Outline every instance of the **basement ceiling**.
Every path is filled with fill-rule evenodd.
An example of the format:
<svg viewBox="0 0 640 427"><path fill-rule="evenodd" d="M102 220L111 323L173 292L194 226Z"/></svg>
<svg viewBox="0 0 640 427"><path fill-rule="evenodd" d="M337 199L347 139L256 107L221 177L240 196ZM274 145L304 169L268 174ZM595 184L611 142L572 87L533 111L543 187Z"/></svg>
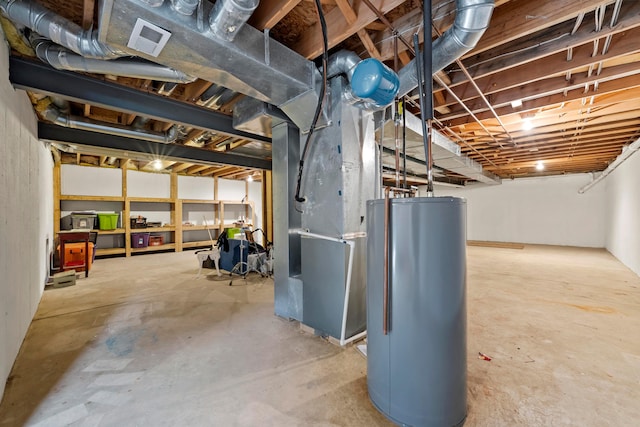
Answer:
<svg viewBox="0 0 640 427"><path fill-rule="evenodd" d="M599 0L496 0L490 25L475 48L434 76L434 128L460 146L461 152L483 166L484 170L504 178L603 171L625 147L640 137L640 4L637 0L603 1ZM374 56L396 70L414 58L408 46L415 32L421 29L421 3L413 0L322 0L331 52L344 48L355 52L363 58ZM146 130L166 133L177 123L177 138L174 144L220 155L203 164L172 159L162 162L161 169L197 175L244 177L264 167L250 162L270 160L270 144L263 138L252 138L156 116L150 120L140 120ZM322 37L314 2L307 0L262 0L248 23L310 60L317 60L322 52ZM200 79L185 84L169 85L157 81L110 75L89 75L88 78L209 110L228 119L242 95ZM106 123L133 126L145 112L69 97L69 109L75 115ZM98 2L91 0L54 1L40 0L41 4L86 29L99 27ZM69 162L106 164L119 162L123 158L141 157L130 164L142 169L151 168L151 158L130 152L124 156L83 146L82 150L67 147L60 157ZM433 0L433 35L434 40L452 25L455 17L455 0ZM418 151L412 152L407 163L410 182L419 183L425 172L421 162L426 157ZM444 168L436 171L438 179L456 183L467 183L468 179ZM410 93L405 101L406 109L419 117L418 98ZM13 56L28 61L38 61L13 41ZM47 94L58 91L29 90L35 106ZM392 159L394 144L385 142L385 156ZM387 161L387 172L393 174L395 167L394 161ZM540 161L544 166L543 171L536 168ZM60 87L59 94L69 88Z"/></svg>

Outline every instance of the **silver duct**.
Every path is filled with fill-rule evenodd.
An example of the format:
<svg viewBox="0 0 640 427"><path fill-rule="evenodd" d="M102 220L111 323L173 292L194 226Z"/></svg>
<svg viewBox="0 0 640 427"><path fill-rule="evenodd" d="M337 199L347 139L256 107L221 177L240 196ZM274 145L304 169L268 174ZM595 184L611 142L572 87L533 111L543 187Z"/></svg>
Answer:
<svg viewBox="0 0 640 427"><path fill-rule="evenodd" d="M176 12L169 2L164 2L156 8L136 0L104 0L100 3L99 22L100 41L117 49L184 72L276 106L283 110L303 132L309 129L318 100L316 88L320 80L318 70L312 62L248 25L237 30L233 43L216 35L210 28L199 29L199 19L212 13L212 4L203 1L195 14L189 16ZM320 124L326 123L321 116Z"/></svg>
<svg viewBox="0 0 640 427"><path fill-rule="evenodd" d="M234 92L216 84L212 84L200 97L200 104L208 108L218 109L225 104L230 101L236 95Z"/></svg>
<svg viewBox="0 0 640 427"><path fill-rule="evenodd" d="M126 54L99 41L97 32L91 31L83 31L81 27L39 4L34 1L0 0L0 9L13 21L22 25L84 57L93 58L110 59L125 56Z"/></svg>
<svg viewBox="0 0 640 427"><path fill-rule="evenodd" d="M75 54L67 49L47 40L41 39L33 42L33 46L39 59L57 69L62 70L77 71L98 74L108 74L134 78L148 79L167 82L184 83L191 83L197 79L180 71L146 61L126 58L108 61L102 59L88 58Z"/></svg>
<svg viewBox="0 0 640 427"><path fill-rule="evenodd" d="M45 109L41 113L44 119L63 127L78 129L112 135L148 141L158 143L169 144L174 142L177 138L177 130L175 125L164 133L153 132L140 129L135 129L120 125L113 124L109 124L92 120L86 118L63 113L52 103Z"/></svg>
<svg viewBox="0 0 640 427"><path fill-rule="evenodd" d="M327 72L327 77L330 78L340 74L345 74L350 82L355 66L363 60L358 55L353 52L345 50L342 50L330 56L328 63Z"/></svg>
<svg viewBox="0 0 640 427"><path fill-rule="evenodd" d="M436 73L475 47L489 25L490 20L494 6L494 0L456 0L456 16L453 26L440 37L433 42L432 57L432 74ZM415 58L399 71L400 85L398 96L403 96L418 86L418 80L416 72Z"/></svg>

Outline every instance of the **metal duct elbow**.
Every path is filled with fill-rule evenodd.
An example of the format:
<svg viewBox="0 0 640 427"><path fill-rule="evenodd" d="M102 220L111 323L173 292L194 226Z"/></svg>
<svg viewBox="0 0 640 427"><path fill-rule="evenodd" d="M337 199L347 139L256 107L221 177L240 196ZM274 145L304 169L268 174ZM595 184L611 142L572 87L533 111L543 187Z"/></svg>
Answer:
<svg viewBox="0 0 640 427"><path fill-rule="evenodd" d="M38 58L55 68L61 70L78 71L99 74L109 74L135 78L148 79L167 82L184 83L194 82L196 78L177 70L142 60L132 59L121 59L109 61L101 59L87 58L76 54L47 40L38 40L33 43Z"/></svg>
<svg viewBox="0 0 640 427"><path fill-rule="evenodd" d="M259 0L217 0L209 16L209 22L212 32L218 37L228 41L232 41L240 29L248 20L259 4Z"/></svg>
<svg viewBox="0 0 640 427"><path fill-rule="evenodd" d="M452 27L433 43L432 54L432 75L436 73L475 47L477 43L488 27L494 6L494 0L456 0L456 17ZM399 96L403 96L418 86L415 62L415 58L399 71L400 83Z"/></svg>
<svg viewBox="0 0 640 427"><path fill-rule="evenodd" d="M19 1L15 0L0 0L0 7L11 20L25 26L56 43L64 46L82 56L92 58L113 58L124 56L123 52L112 48L99 41L97 32L91 31L83 31L82 28L32 0Z"/></svg>
<svg viewBox="0 0 640 427"><path fill-rule="evenodd" d="M342 50L330 56L328 61L327 74L328 79L340 74L346 74L350 82L355 68L362 60L358 55L351 51Z"/></svg>

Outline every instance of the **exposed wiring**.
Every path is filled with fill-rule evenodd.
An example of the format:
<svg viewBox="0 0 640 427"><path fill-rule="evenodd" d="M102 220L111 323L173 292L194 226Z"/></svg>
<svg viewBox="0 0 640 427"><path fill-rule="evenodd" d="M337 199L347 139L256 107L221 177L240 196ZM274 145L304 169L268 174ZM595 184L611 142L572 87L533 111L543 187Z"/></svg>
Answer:
<svg viewBox="0 0 640 427"><path fill-rule="evenodd" d="M320 0L315 0L316 9L321 27L323 42L322 67L322 77L323 81L321 87L318 101L312 123L307 136L300 162L299 167L295 197L295 201L302 203L306 201L306 198L300 196L304 164L307 159L312 136L323 107L327 85L328 55L328 44L327 27Z"/></svg>

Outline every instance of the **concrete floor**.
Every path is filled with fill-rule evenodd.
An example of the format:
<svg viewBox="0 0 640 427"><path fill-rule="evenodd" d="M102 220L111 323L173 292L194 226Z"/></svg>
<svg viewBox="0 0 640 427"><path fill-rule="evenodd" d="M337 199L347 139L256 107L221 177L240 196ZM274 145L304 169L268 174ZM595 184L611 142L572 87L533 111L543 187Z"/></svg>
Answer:
<svg viewBox="0 0 640 427"><path fill-rule="evenodd" d="M246 283L237 278L229 288L227 275L196 278L197 263L192 252L97 260L89 278L79 280L74 287L46 290L10 377L0 409L0 426L391 426L371 405L366 391L366 360L352 347L344 349L300 331L298 324L273 316L273 281L252 274ZM640 419L640 278L603 250L530 246L520 249L468 247L468 426L637 426ZM478 351L492 357L491 362L477 358Z"/></svg>

